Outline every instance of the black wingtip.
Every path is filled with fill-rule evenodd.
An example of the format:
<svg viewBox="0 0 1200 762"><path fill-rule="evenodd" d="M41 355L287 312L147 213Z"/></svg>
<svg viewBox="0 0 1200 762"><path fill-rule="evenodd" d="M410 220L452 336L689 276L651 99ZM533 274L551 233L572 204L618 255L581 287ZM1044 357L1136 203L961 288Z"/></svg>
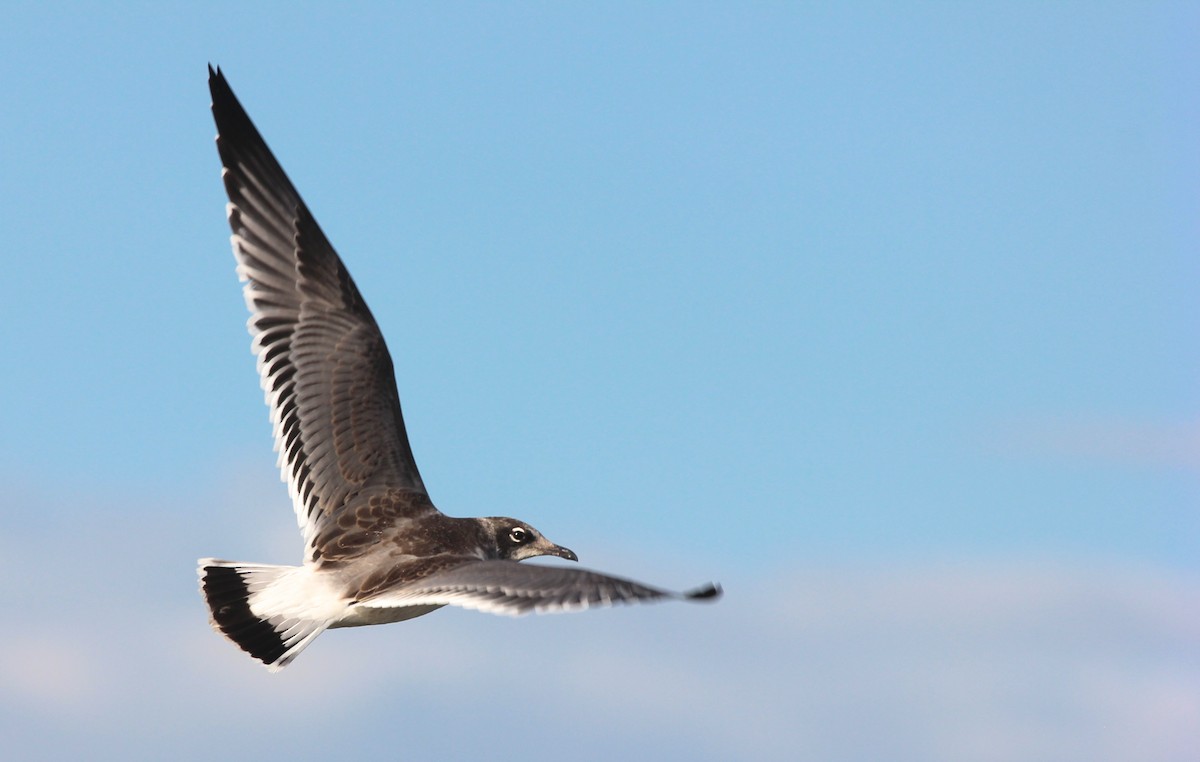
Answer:
<svg viewBox="0 0 1200 762"><path fill-rule="evenodd" d="M245 161L250 157L275 175L278 182L285 183L290 187L290 183L230 86L220 68L209 65L210 76L208 81L211 97L211 111L218 131L217 142L223 165L227 168L236 166L240 160ZM291 194L297 195L292 187Z"/></svg>
<svg viewBox="0 0 1200 762"><path fill-rule="evenodd" d="M684 597L689 600L706 601L715 601L721 597L723 593L723 588L718 584L711 583L684 593Z"/></svg>
<svg viewBox="0 0 1200 762"><path fill-rule="evenodd" d="M240 104L219 67L213 67L210 63L208 68L209 74L208 82L213 101L213 106L215 110L231 102L237 106L231 110L242 111Z"/></svg>

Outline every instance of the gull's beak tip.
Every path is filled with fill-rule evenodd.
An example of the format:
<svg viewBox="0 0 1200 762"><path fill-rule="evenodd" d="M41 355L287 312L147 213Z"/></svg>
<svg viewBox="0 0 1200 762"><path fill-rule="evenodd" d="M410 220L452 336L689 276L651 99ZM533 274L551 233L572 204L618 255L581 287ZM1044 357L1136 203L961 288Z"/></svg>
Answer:
<svg viewBox="0 0 1200 762"><path fill-rule="evenodd" d="M555 546L555 550L553 554L561 558L578 563L578 558L575 552L567 548L560 546Z"/></svg>

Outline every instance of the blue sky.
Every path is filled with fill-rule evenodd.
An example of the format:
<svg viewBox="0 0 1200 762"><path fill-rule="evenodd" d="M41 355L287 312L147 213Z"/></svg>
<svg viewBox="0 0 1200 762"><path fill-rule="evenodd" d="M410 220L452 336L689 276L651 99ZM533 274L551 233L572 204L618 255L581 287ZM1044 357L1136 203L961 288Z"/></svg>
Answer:
<svg viewBox="0 0 1200 762"><path fill-rule="evenodd" d="M0 471L7 486L0 587L0 733L29 758L207 757L230 745L258 755L295 753L481 755L508 738L514 755L569 751L580 760L653 753L661 758L868 759L1191 758L1200 744L1200 491L1200 308L1197 6L1190 4L368 4L332 9L311 4L24 5L7 10L0 45L7 104L0 122L0 223L7 246L0 310L6 370L0 377ZM728 591L717 607L661 607L511 621L462 611L324 636L281 676L268 675L208 630L192 576L198 555L294 564L301 547L276 469L231 255L205 78L208 61L220 66L357 279L389 341L415 454L435 502L451 515L517 515L579 553L585 565L679 588L716 578ZM464 715L487 720L477 732L454 729Z"/></svg>

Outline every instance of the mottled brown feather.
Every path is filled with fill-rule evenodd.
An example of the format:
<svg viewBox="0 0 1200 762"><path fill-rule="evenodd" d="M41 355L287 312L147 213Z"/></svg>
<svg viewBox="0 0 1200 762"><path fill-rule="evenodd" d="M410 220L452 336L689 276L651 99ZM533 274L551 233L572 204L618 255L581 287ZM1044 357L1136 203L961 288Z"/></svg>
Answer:
<svg viewBox="0 0 1200 762"><path fill-rule="evenodd" d="M229 218L251 318L248 323L273 419L280 464L308 542L310 559L348 556L368 546L369 536L358 533L339 538L330 529L344 511L354 512L380 488L401 488L415 492L425 492L406 434L392 361L380 330L348 271L219 72L210 81L224 180L231 204ZM427 501L410 503L420 511L433 510Z"/></svg>

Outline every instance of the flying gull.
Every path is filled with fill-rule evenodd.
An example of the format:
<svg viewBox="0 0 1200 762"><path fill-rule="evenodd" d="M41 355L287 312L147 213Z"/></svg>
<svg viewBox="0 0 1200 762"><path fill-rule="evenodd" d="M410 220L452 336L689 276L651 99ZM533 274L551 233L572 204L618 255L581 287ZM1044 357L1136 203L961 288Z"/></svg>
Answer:
<svg viewBox="0 0 1200 762"><path fill-rule="evenodd" d="M508 616L669 599L714 600L722 593L717 584L677 593L585 569L518 564L525 559L543 555L577 561L575 552L551 542L529 524L509 517L453 518L438 512L427 493L407 439L391 359L379 328L344 265L231 90L223 74L209 66L209 81L237 269L251 315L248 326L273 426L275 445L306 547L302 566L265 565L201 558L198 572L212 626L273 672L285 667L325 629L404 621L449 604Z"/></svg>

